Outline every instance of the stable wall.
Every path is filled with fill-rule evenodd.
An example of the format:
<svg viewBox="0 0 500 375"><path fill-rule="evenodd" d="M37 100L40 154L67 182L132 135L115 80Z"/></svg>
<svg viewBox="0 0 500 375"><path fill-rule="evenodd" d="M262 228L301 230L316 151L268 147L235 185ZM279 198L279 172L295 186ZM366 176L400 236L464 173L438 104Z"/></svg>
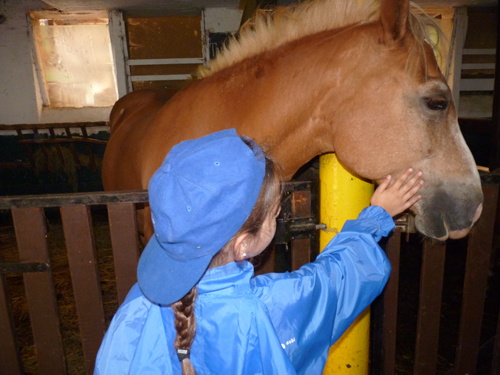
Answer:
<svg viewBox="0 0 500 375"><path fill-rule="evenodd" d="M108 121L111 107L97 108L73 108L63 109L42 107L42 102L37 85L35 66L32 57L32 44L27 17L27 11L41 10L51 8L43 2L36 0L21 0L17 1L3 1L0 5L0 14L5 15L6 21L0 25L0 124L28 124L66 122L89 122ZM220 33L238 30L241 19L242 11L238 9L220 8L209 8L204 11L204 22L206 31ZM126 79L124 76L117 79Z"/></svg>
<svg viewBox="0 0 500 375"><path fill-rule="evenodd" d="M39 101L36 96L38 91L35 86L34 70L31 53L31 42L26 15L26 11L43 9L47 4L37 0L20 0L16 1L3 1L0 5L0 14L5 15L6 21L0 25L0 124L39 123Z"/></svg>
<svg viewBox="0 0 500 375"><path fill-rule="evenodd" d="M111 108L94 108L60 109L43 108L36 79L36 73L32 57L32 42L27 17L27 11L48 9L47 4L37 0L20 0L18 1L5 1L0 4L0 14L5 15L6 21L0 25L0 124L26 124L87 121L91 122L108 120Z"/></svg>

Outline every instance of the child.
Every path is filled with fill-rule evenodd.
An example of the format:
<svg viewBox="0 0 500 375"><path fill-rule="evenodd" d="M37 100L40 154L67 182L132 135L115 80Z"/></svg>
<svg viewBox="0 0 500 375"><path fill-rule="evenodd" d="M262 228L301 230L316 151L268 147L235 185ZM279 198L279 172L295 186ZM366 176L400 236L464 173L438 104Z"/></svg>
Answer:
<svg viewBox="0 0 500 375"><path fill-rule="evenodd" d="M390 272L389 262L377 243L393 229L394 223L391 217L407 209L421 197L416 195L422 184L421 174L408 170L390 187L390 177L384 180L373 195L372 206L365 209L356 220L348 221L342 230L313 262L294 272L253 277L253 265L246 260L263 252L274 236L280 198L279 174L275 165L251 139L238 136L233 128L201 138L183 142L173 148L148 185L155 233L141 256L138 268L138 283L131 290L116 314L105 336L97 357L95 374L322 374L329 348L383 289Z"/></svg>

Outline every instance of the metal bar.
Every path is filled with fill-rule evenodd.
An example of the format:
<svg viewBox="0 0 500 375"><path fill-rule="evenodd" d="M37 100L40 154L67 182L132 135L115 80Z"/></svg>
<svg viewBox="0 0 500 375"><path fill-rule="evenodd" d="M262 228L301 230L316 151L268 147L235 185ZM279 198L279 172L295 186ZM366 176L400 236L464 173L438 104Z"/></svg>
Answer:
<svg viewBox="0 0 500 375"><path fill-rule="evenodd" d="M401 233L394 231L388 239L386 247L386 254L390 262L392 269L389 279L383 293L383 316L382 320L383 334L382 353L383 375L393 375L395 370L396 347L397 327L398 297L399 275L401 240Z"/></svg>
<svg viewBox="0 0 500 375"><path fill-rule="evenodd" d="M5 374L19 375L23 374L22 363L20 354L18 348L16 334L11 311L10 303L7 291L5 276L0 273L0 337L2 338L0 341L0 363L2 364L2 368L1 372Z"/></svg>
<svg viewBox="0 0 500 375"><path fill-rule="evenodd" d="M84 138L86 147L89 154L90 163L92 171L97 171L97 167L93 151L90 145L86 140L89 140L88 135L86 130L85 127L81 127L81 130L83 137Z"/></svg>
<svg viewBox="0 0 500 375"><path fill-rule="evenodd" d="M395 228L394 230L399 232L403 232L407 234L407 242L409 239L409 234L412 233L417 233L415 226L414 220L414 216L410 214L407 213L400 216L396 219L395 220Z"/></svg>
<svg viewBox="0 0 500 375"><path fill-rule="evenodd" d="M28 156L29 161L33 169L36 171L36 165L32 151L27 145L23 144L25 151ZM19 139L18 143L22 143L25 139L21 129L16 129Z"/></svg>
<svg viewBox="0 0 500 375"><path fill-rule="evenodd" d="M293 192L294 191L305 191L310 190L316 187L316 189L318 185L316 182L308 181L290 181L283 184L283 190L285 194L289 194Z"/></svg>
<svg viewBox="0 0 500 375"><path fill-rule="evenodd" d="M65 165L65 161L59 143L53 142L50 143L54 143L59 157L63 166ZM54 128L49 128L50 136L51 136L50 140L53 141L57 140L56 139L56 134L55 136Z"/></svg>
<svg viewBox="0 0 500 375"><path fill-rule="evenodd" d="M23 275L35 345L39 370L39 374L55 375L66 374L66 367L60 330L55 290L51 271L38 273L27 273ZM46 238L46 230L44 214L42 208L27 208L21 209L13 208L12 213L20 258L27 262L43 262L50 263Z"/></svg>
<svg viewBox="0 0 500 375"><path fill-rule="evenodd" d="M455 374L475 373L480 340L482 319L487 286L487 282L492 249L492 245L499 186L498 184L483 184L483 192L484 196L483 211L480 221L473 229L469 237L463 294L455 366Z"/></svg>
<svg viewBox="0 0 500 375"><path fill-rule="evenodd" d="M319 180L311 182L310 188L311 194L311 216L315 218L314 222L319 223L319 185L320 187ZM310 245L311 246L310 253L310 257L311 255L310 261L314 261L318 255L320 250L319 241L320 235L320 231L314 231L311 235L310 240L311 238ZM326 224L320 223L325 227L321 229L326 229Z"/></svg>
<svg viewBox="0 0 500 375"><path fill-rule="evenodd" d="M174 74L172 75L141 75L131 76L131 81L133 82L156 81L166 81L187 80L192 78L192 75L188 74Z"/></svg>
<svg viewBox="0 0 500 375"><path fill-rule="evenodd" d="M121 203L130 202L139 203L148 202L148 192L145 190L136 190L132 191L97 192L89 192L58 194L37 195L15 196L6 196L0 198L0 209L36 207L56 207L72 205L98 205L114 203Z"/></svg>
<svg viewBox="0 0 500 375"><path fill-rule="evenodd" d="M120 204L110 204L107 206L108 210L109 223L117 285L117 297L119 306L123 302L130 289L137 281L136 273L139 256L139 244L135 204L131 203L124 203Z"/></svg>
<svg viewBox="0 0 500 375"><path fill-rule="evenodd" d="M292 240L290 245L291 255L291 271L298 270L303 265L310 262L310 253L311 247L309 238L305 238L303 239L296 239ZM304 190L302 191L296 191L292 192L291 203L291 208L292 218L305 218L311 216L311 190Z"/></svg>
<svg viewBox="0 0 500 375"><path fill-rule="evenodd" d="M45 163L45 167L44 169L48 170L49 168L49 159L47 151L44 144L41 144L41 150L44 157ZM40 139L39 136L40 136L38 130L37 128L33 129L32 130L34 134L34 139Z"/></svg>
<svg viewBox="0 0 500 375"><path fill-rule="evenodd" d="M67 123L68 122L60 123L54 123L32 124L14 124L10 125L4 124L0 124L0 130L31 130L35 128L40 130L53 128L57 129L61 128L72 127L78 128L82 126L89 127L108 127L108 123L104 121L99 121L97 122L89 122Z"/></svg>
<svg viewBox="0 0 500 375"><path fill-rule="evenodd" d="M148 65L166 65L189 64L204 64L204 58L173 58L169 59L165 58L166 59L129 59L126 64L130 66L141 65L141 66Z"/></svg>
<svg viewBox="0 0 500 375"><path fill-rule="evenodd" d="M105 332L105 324L97 262L90 210L88 206L74 206L60 207L61 214L73 288L83 350L85 366L87 374L93 373L96 356Z"/></svg>
<svg viewBox="0 0 500 375"><path fill-rule="evenodd" d="M439 335L440 318L444 270L446 247L444 244L432 244L427 240L423 245L423 256L420 285L419 308L417 322L417 339L415 353L414 368L413 375L424 375L435 374L436 370Z"/></svg>
<svg viewBox="0 0 500 375"><path fill-rule="evenodd" d="M73 155L76 165L78 169L81 169L81 164L78 154L74 145L74 143L70 143L70 149ZM65 127L65 129L66 135L68 139L73 139L71 132L69 127Z"/></svg>
<svg viewBox="0 0 500 375"><path fill-rule="evenodd" d="M69 139L65 138L49 139L29 139L21 140L17 143L24 144L50 144L71 143L85 143L103 145L107 145L107 141L89 138L86 139L76 136Z"/></svg>
<svg viewBox="0 0 500 375"><path fill-rule="evenodd" d="M277 219L277 229L273 241L274 248L278 250L279 252L275 254L275 268L279 271L291 270L289 245L290 239L288 235L286 226L289 219L293 216L292 211L292 200L293 186L288 186L283 189L283 198L281 204L281 210Z"/></svg>

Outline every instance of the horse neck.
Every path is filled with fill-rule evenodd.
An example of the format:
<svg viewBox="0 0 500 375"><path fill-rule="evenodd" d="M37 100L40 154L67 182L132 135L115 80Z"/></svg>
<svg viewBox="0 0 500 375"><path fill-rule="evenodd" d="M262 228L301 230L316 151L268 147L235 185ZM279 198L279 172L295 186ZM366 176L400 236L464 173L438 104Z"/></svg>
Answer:
<svg viewBox="0 0 500 375"><path fill-rule="evenodd" d="M263 141L272 144L271 154L284 166L286 178L290 178L298 169L317 155L335 151L334 140L343 125L335 120L342 111L346 91L355 92L357 83L353 82L345 71L350 61L343 57L346 51L354 49L353 45L342 41L338 34L345 29L325 32L307 37L280 48L272 54L252 61L249 70L248 89L254 91L254 96L272 107L262 117L256 116L253 125L265 127ZM268 129L272 129L273 134L268 134ZM265 79L268 83L264 84Z"/></svg>

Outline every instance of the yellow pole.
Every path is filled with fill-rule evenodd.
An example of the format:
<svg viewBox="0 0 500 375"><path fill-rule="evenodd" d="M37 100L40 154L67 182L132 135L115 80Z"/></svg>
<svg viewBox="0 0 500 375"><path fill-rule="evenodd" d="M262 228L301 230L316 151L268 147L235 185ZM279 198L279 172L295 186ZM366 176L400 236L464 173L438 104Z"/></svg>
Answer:
<svg viewBox="0 0 500 375"><path fill-rule="evenodd" d="M327 229L320 232L320 249L324 249L328 243L341 229L346 220L355 219L362 209L369 206L374 189L373 184L357 178L344 169L339 162L335 154L328 154L320 157L320 222L327 225ZM370 311L368 307L356 320L335 344L330 349L328 360L323 373L324 375L341 374L367 375L369 371L369 345Z"/></svg>

